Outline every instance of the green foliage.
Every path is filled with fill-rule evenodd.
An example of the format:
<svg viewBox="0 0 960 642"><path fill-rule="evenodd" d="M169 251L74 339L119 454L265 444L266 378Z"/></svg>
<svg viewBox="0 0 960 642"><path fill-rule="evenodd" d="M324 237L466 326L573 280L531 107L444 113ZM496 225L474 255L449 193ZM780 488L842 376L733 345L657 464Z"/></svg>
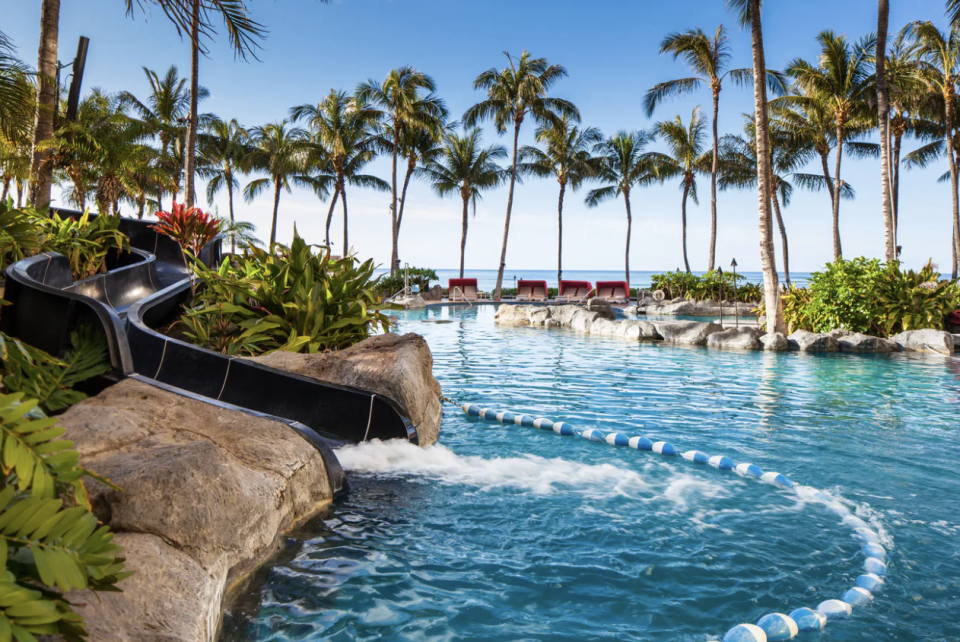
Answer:
<svg viewBox="0 0 960 642"><path fill-rule="evenodd" d="M37 400L40 407L47 412L57 412L83 400L87 396L71 388L76 384L110 370L107 345L101 336L95 334L87 327L82 327L71 333L72 347L61 360L0 332L0 371L3 392L22 392Z"/></svg>
<svg viewBox="0 0 960 642"><path fill-rule="evenodd" d="M38 213L32 214L42 236L42 251L53 251L67 257L70 263L74 280L81 280L105 271L105 261L110 250L122 251L129 250L128 238L119 229L120 217L102 215L91 218L86 210L79 219L63 218L56 214L51 218Z"/></svg>
<svg viewBox="0 0 960 642"><path fill-rule="evenodd" d="M63 592L90 588L96 591L117 591L116 584L131 574L123 571L124 560L108 526L101 525L91 511L83 481L84 476L95 476L79 466L79 454L73 447L73 442L61 439L66 431L56 425L56 419L44 417L38 410L37 401L17 394L0 394L0 464L3 473L0 488L0 641L35 642L39 635L58 635L68 642L79 642L87 638L84 620L62 596Z"/></svg>
<svg viewBox="0 0 960 642"><path fill-rule="evenodd" d="M193 261L198 280L198 293L193 306L181 317L187 336L198 345L230 355L257 355L279 350L311 353L346 348L368 337L371 330L379 326L385 331L390 325L374 290L374 264L369 260L361 264L352 257L332 261L327 251L315 256L307 243L295 232L291 248L276 246L276 254L251 246L249 255L226 258L217 269L208 269L198 261Z"/></svg>
<svg viewBox="0 0 960 642"><path fill-rule="evenodd" d="M880 336L889 336L901 331L927 328L944 329L946 317L960 306L960 288L956 281L940 281L940 275L929 262L921 271L902 271L898 262L883 263L876 259L860 258L828 263L824 272L814 272L809 289L791 287L782 296L784 318L789 330L803 329L815 332L825 332L838 328Z"/></svg>
<svg viewBox="0 0 960 642"><path fill-rule="evenodd" d="M5 202L0 200L0 278L5 278L2 274L10 264L37 253L40 249L41 243L39 231L31 216L23 210L14 208L13 198L8 198Z"/></svg>
<svg viewBox="0 0 960 642"><path fill-rule="evenodd" d="M405 282L404 279L405 273L403 269L392 276L388 274L382 275L377 281L375 285L375 291L381 298L393 296L402 290ZM431 286L431 281L439 281L438 276L433 269L409 267L410 286L418 285L420 292L428 291Z"/></svg>
<svg viewBox="0 0 960 642"><path fill-rule="evenodd" d="M733 301L735 296L734 289L734 273L725 271L722 275L715 271L710 271L701 276L681 271L653 275L651 279L652 283L652 290L663 290L668 299L678 298L693 299L697 301L709 300L717 300L721 293L725 301ZM756 284L746 283L746 277L741 274L736 274L736 300L742 302L759 301L762 297L762 287Z"/></svg>

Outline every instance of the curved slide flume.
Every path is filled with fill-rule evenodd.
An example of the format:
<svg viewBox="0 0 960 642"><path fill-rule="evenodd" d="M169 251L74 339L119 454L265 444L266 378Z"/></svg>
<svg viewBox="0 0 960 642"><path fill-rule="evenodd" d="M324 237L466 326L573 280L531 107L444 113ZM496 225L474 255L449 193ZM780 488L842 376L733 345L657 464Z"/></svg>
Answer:
<svg viewBox="0 0 960 642"><path fill-rule="evenodd" d="M265 366L251 360L230 357L165 336L156 330L172 321L191 293L188 273L178 246L173 240L155 232L147 221L123 219L120 228L130 239L131 252L110 254L105 273L74 283L67 258L52 252L29 257L8 267L5 297L11 304L0 318L1 330L51 354L62 354L69 345L71 331L84 324L102 332L108 343L111 363L118 373L213 403L280 418L302 433L309 430L308 441L325 450L325 458L336 461L322 439L344 442L399 438L418 443L417 429L392 399L365 390L321 382ZM219 262L220 249L218 241L205 247L200 257L208 266ZM79 212L60 210L61 215L79 216Z"/></svg>

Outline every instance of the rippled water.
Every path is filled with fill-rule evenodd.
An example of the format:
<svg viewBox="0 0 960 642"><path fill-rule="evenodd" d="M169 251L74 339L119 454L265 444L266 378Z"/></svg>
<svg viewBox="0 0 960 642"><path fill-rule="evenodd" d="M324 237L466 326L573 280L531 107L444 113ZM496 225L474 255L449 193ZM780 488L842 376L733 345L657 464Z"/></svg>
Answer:
<svg viewBox="0 0 960 642"><path fill-rule="evenodd" d="M839 597L861 571L859 547L836 515L789 492L679 460L536 430L479 422L448 406L440 444L429 449L375 442L339 451L352 491L326 514L301 528L276 563L258 573L246 594L229 609L223 640L712 640L737 623ZM960 640L960 482L957 419L960 408L960 362L936 357L736 353L632 343L540 328L498 328L491 307L475 308L404 313L400 330L426 335L444 392L458 399L671 441L680 447L752 462L828 492L878 529L889 552L887 585L871 604L812 638L835 641ZM424 317L453 319L451 324L421 323Z"/></svg>

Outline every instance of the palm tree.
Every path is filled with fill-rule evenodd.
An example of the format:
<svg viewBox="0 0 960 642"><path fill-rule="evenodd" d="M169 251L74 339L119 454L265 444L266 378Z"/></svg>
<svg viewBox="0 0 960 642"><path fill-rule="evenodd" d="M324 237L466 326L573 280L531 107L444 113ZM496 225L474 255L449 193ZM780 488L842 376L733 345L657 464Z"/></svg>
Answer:
<svg viewBox="0 0 960 642"><path fill-rule="evenodd" d="M889 113L890 115L889 88L886 67L887 40L889 25L889 0L878 0L878 23L875 64L878 120L880 132L882 209L885 237L885 261L890 262L896 260L896 244L893 213L890 156Z"/></svg>
<svg viewBox="0 0 960 642"><path fill-rule="evenodd" d="M56 80L58 69L58 43L60 0L41 0L41 15L40 38L37 70L39 74L36 90L36 111L33 129L33 151L31 167L31 184L32 200L35 207L42 208L49 205L51 198L52 177L53 169L49 161L50 153L48 149L39 147L41 143L52 138L55 126L54 119L57 100Z"/></svg>
<svg viewBox="0 0 960 642"><path fill-rule="evenodd" d="M256 226L248 221L243 221L218 218L220 225L220 237L224 239L230 239L231 247L241 246L246 252L246 246L261 246L262 242L256 235Z"/></svg>
<svg viewBox="0 0 960 642"><path fill-rule="evenodd" d="M364 103L369 103L380 108L379 118L388 126L391 134L389 142L392 159L391 188L391 212L392 234L391 275L399 268L398 238L399 234L398 214L397 164L401 149L401 144L409 130L421 129L438 138L448 113L442 100L435 95L436 84L430 76L409 66L391 70L382 83L372 79L360 84L356 92L357 99Z"/></svg>
<svg viewBox="0 0 960 642"><path fill-rule="evenodd" d="M711 89L713 101L713 147L711 163L711 236L708 265L710 270L714 269L715 260L717 219L716 196L719 155L718 147L719 141L718 130L719 101L724 79L728 78L740 87L753 82L753 69L728 69L731 56L729 37L722 23L712 38L700 28L672 33L665 37L660 46L660 54L672 54L675 61L681 57L696 75L692 77L663 82L656 85L644 97L644 106L647 116L651 117L658 106L668 98L686 95L708 85ZM768 71L767 79L771 90L782 95L786 89L779 75Z"/></svg>
<svg viewBox="0 0 960 642"><path fill-rule="evenodd" d="M36 90L30 81L30 73L28 68L17 56L11 40L4 33L0 31L0 135L8 140L19 139L29 134L33 125L34 102L36 94Z"/></svg>
<svg viewBox="0 0 960 642"><path fill-rule="evenodd" d="M821 49L818 67L798 57L788 65L787 74L795 79L799 86L829 105L835 130L836 152L834 179L839 184L841 180L841 165L848 122L854 122L860 119L873 119L867 98L872 87L870 81L870 59L876 45L875 37L867 37L851 46L845 36L837 35L832 30L824 30L816 37ZM835 188L833 199L833 228L834 260L840 260L842 253L839 226L839 193Z"/></svg>
<svg viewBox="0 0 960 642"><path fill-rule="evenodd" d="M179 34L186 33L191 39L191 82L189 108L184 144L185 202L188 207L194 206L195 193L197 133L199 121L198 104L201 94L199 83L199 55L208 53L205 45L201 42L201 38L211 38L216 32L212 19L213 15L219 15L223 22L230 44L236 55L244 59L255 55L259 40L265 37L265 28L251 19L244 0L126 0L127 15L133 16L135 5L142 9L147 4L153 4L159 7L174 24Z"/></svg>
<svg viewBox="0 0 960 642"><path fill-rule="evenodd" d="M476 203L481 197L481 192L499 186L505 179L506 173L495 161L507 157L507 150L501 145L481 146L482 134L479 128L468 129L462 136L451 130L445 134L440 152L415 171L418 176L430 182L435 192L441 196L459 194L463 203L460 269L460 279L464 274L465 250L468 227L468 209L471 203L476 213Z"/></svg>
<svg viewBox="0 0 960 642"><path fill-rule="evenodd" d="M529 115L538 125L543 125L563 116L579 121L579 111L571 102L546 95L555 83L567 75L566 69L560 65L550 65L545 58L533 58L529 52L523 51L518 59L504 51L510 66L501 70L491 68L476 77L473 88L486 91L486 99L469 108L463 118L465 126L471 127L484 120L492 119L498 133L503 135L511 123L514 128L512 163L502 248L494 299L500 299L506 259L507 246L519 157L519 135L523 121Z"/></svg>
<svg viewBox="0 0 960 642"><path fill-rule="evenodd" d="M518 167L519 173L545 178L552 177L556 179L559 185L558 212L558 284L562 277L563 223L563 207L566 188L569 184L572 191L577 191L584 182L595 177L599 169L598 159L592 154L592 150L603 141L603 136L598 128L590 127L581 129L575 125L569 117L561 117L553 122L542 125L535 131L535 140L542 145L543 149L532 146L524 146L519 153L521 162Z"/></svg>
<svg viewBox="0 0 960 642"><path fill-rule="evenodd" d="M953 244L954 264L952 270L953 278L957 278L958 272L957 262L960 257L960 200L958 200L958 172L956 156L954 148L954 112L957 80L960 75L960 28L955 21L949 33L943 33L931 22L914 22L909 27L909 32L916 42L916 51L920 66L920 76L928 86L942 96L944 108L944 130L950 174L953 227Z"/></svg>
<svg viewBox="0 0 960 642"><path fill-rule="evenodd" d="M650 155L663 178L679 176L681 180L682 200L682 246L685 271L690 274L690 269L687 252L687 197L692 197L694 203L699 204L697 193L696 175L713 171L716 164L712 162L712 157L704 154L704 143L706 124L701 114L700 107L695 107L692 113L689 125L685 126L678 115L675 120L657 123L654 129L655 135L665 141L671 154L654 153Z"/></svg>
<svg viewBox="0 0 960 642"><path fill-rule="evenodd" d="M137 219L142 219L149 205L151 211L155 211L160 207L158 203L150 198L150 194L156 194L158 189L170 184L171 180L169 176L158 163L160 153L152 147L145 145L138 145L131 152L130 156L122 168L119 178L123 192L122 198L133 204L137 209Z"/></svg>
<svg viewBox="0 0 960 642"><path fill-rule="evenodd" d="M408 129L406 134L403 138L401 144L402 155L406 158L407 164L399 201L399 210L397 218L397 230L398 238L401 227L407 199L407 191L411 179L416 173L416 169L427 164L434 159L439 157L442 152L442 145L443 137L449 130L449 125L444 124L439 137L432 132L424 128Z"/></svg>
<svg viewBox="0 0 960 642"><path fill-rule="evenodd" d="M342 196L344 200L344 254L349 250L347 230L346 189L347 182L362 186L370 185L379 190L384 182L360 173L364 166L375 158L374 139L371 130L380 116L379 112L369 107L366 102L350 96L344 92L332 89L317 105L307 104L292 108L290 114L294 121L305 120L310 127L315 148L323 151L321 158L329 163L335 188L326 220L325 244L330 247L330 230L334 209L338 200Z"/></svg>
<svg viewBox="0 0 960 642"><path fill-rule="evenodd" d="M760 0L726 0L726 4L738 14L741 25L750 25L754 76L754 103L757 122L757 157L759 230L761 262L764 280L764 298L767 322L766 327L768 333L783 332L785 328L781 303L779 297L779 286L772 231L770 200L773 193L770 147L770 134L766 88L766 68L760 9Z"/></svg>
<svg viewBox="0 0 960 642"><path fill-rule="evenodd" d="M645 152L645 148L654 138L644 131L619 131L616 135L598 144L594 150L600 160L596 179L606 185L589 191L585 200L588 207L595 207L605 201L623 196L626 208L627 220L625 259L625 281L630 284L630 246L632 231L632 212L630 196L633 188L646 186L661 180L660 176L650 154Z"/></svg>
<svg viewBox="0 0 960 642"><path fill-rule="evenodd" d="M201 175L208 180L206 193L208 205L212 206L215 196L221 189L226 188L228 197L229 219L232 225L235 221L234 208L234 189L241 189L236 174L240 170L243 159L252 151L249 132L240 125L235 118L227 122L215 117L207 124L206 133L201 142ZM231 237L231 253L236 253L235 238Z"/></svg>
<svg viewBox="0 0 960 642"><path fill-rule="evenodd" d="M269 245L271 250L276 243L276 235L279 204L281 190L291 191L291 182L299 185L314 186L307 173L306 159L308 154L307 134L303 129L288 126L288 122L285 120L254 128L250 131L253 148L243 160L242 167L244 172L259 171L266 173L268 177L251 180L243 190L245 201L250 202L272 183L274 193L273 213Z"/></svg>

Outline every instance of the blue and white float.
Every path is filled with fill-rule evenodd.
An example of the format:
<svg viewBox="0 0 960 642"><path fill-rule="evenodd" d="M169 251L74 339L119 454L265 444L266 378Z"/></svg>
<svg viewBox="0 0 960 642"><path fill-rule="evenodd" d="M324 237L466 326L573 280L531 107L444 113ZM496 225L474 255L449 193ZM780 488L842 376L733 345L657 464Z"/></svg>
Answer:
<svg viewBox="0 0 960 642"><path fill-rule="evenodd" d="M727 631L723 638L723 642L767 642L767 637L762 628L752 624L741 624Z"/></svg>
<svg viewBox="0 0 960 642"><path fill-rule="evenodd" d="M793 639L799 632L798 624L789 616L781 613L772 613L762 617L757 623L757 626L763 630L769 642L783 642Z"/></svg>
<svg viewBox="0 0 960 642"><path fill-rule="evenodd" d="M829 620L834 619L843 619L850 616L852 612L852 606L848 603L838 599L831 599L822 602L817 606L817 610Z"/></svg>
<svg viewBox="0 0 960 642"><path fill-rule="evenodd" d="M802 607L790 613L790 617L794 620L798 627L799 632L819 631L825 627L827 620L826 616L818 611L806 607Z"/></svg>

